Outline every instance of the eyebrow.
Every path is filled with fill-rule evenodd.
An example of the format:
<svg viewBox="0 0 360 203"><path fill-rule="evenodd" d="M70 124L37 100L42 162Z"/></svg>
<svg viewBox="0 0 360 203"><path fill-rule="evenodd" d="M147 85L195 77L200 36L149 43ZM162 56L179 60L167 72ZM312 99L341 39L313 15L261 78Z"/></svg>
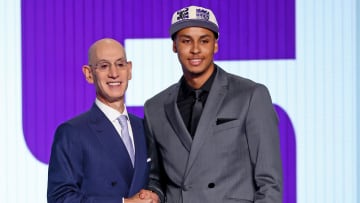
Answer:
<svg viewBox="0 0 360 203"><path fill-rule="evenodd" d="M110 61L105 59L101 59L99 60L95 63L104 62L110 62ZM126 57L123 57L116 59L115 62L118 61L127 60Z"/></svg>
<svg viewBox="0 0 360 203"><path fill-rule="evenodd" d="M122 57L116 60L114 61L127 60L126 57Z"/></svg>
<svg viewBox="0 0 360 203"><path fill-rule="evenodd" d="M191 36L186 34L182 34L180 35L179 36L179 37L188 38L194 38ZM207 37L211 37L211 35L209 34L204 34L206 35L202 35L198 38L202 39Z"/></svg>

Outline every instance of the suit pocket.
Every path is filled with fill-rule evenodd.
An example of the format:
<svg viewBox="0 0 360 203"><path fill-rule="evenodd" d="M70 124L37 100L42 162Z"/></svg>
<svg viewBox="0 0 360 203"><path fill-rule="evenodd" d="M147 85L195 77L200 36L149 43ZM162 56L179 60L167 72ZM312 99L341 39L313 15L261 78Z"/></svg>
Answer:
<svg viewBox="0 0 360 203"><path fill-rule="evenodd" d="M216 125L224 124L224 123L232 121L237 120L236 118L218 118L216 121Z"/></svg>
<svg viewBox="0 0 360 203"><path fill-rule="evenodd" d="M126 185L122 179L114 178L108 178L95 177L91 178L84 178L83 182L81 187L83 191L89 195L95 195L93 196L100 195L119 195L119 191L123 197L124 196L128 193L125 192L128 191L128 185Z"/></svg>
<svg viewBox="0 0 360 203"><path fill-rule="evenodd" d="M223 203L253 203L253 201L241 199L230 198L226 198Z"/></svg>
<svg viewBox="0 0 360 203"><path fill-rule="evenodd" d="M249 184L249 186L242 184L241 183L240 187L233 187L230 189L229 189L227 194L225 194L224 198L224 202L228 202L230 203L234 202L241 203L253 203L254 201L254 193L247 187L251 187Z"/></svg>
<svg viewBox="0 0 360 203"><path fill-rule="evenodd" d="M215 133L222 131L227 130L234 128L242 127L243 123L243 121L242 120L234 119L227 119L225 123L224 120L225 119L217 119L217 123L220 123L216 125L215 125L214 129Z"/></svg>

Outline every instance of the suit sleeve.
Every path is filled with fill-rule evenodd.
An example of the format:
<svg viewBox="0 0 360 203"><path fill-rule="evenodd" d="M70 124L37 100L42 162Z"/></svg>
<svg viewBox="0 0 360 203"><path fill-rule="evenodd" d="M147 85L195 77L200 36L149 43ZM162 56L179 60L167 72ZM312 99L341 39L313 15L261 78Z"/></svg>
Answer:
<svg viewBox="0 0 360 203"><path fill-rule="evenodd" d="M81 183L83 178L82 155L82 144L79 139L75 128L68 124L63 124L57 129L54 137L48 171L48 183L47 198L49 203L66 202L88 202L121 203L123 199L108 197L94 197L88 196L81 191Z"/></svg>
<svg viewBox="0 0 360 203"><path fill-rule="evenodd" d="M282 171L280 151L280 146L278 124L278 119L272 104L270 95L266 87L262 85L257 85L254 90L250 100L248 114L246 122L246 131L250 152L250 156L254 170L254 178L256 186L255 201L257 203L277 203L282 202Z"/></svg>
<svg viewBox="0 0 360 203"><path fill-rule="evenodd" d="M149 121L146 116L146 112L145 115L145 130L147 138L148 150L148 155L151 159L150 171L149 176L149 181L147 189L148 189L156 193L159 197L161 203L165 202L165 198L164 189L163 184L164 186L164 178L165 180L163 169L160 153L158 152L158 148L156 144L155 139L150 127Z"/></svg>

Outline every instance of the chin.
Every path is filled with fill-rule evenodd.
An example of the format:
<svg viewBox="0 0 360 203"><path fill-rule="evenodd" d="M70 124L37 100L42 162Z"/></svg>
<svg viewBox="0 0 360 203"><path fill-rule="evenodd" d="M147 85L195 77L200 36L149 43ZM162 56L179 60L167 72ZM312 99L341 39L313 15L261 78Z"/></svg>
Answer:
<svg viewBox="0 0 360 203"><path fill-rule="evenodd" d="M205 72L201 69L202 70L195 69L194 70L190 70L189 73L194 76L199 76L203 74Z"/></svg>

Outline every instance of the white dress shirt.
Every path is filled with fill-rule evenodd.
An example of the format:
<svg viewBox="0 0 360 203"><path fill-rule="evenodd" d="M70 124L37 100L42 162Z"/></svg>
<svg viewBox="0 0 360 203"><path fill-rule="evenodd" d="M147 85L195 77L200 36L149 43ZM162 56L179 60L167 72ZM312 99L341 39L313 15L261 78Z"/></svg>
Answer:
<svg viewBox="0 0 360 203"><path fill-rule="evenodd" d="M128 119L127 121L130 138L134 149L135 150L133 134L129 118L128 114L125 103L124 106L124 111L121 113L105 104L100 101L101 100L96 99L95 102L95 103L105 115L113 125L120 136L122 136L121 130L121 126L117 119L121 115L126 115Z"/></svg>

